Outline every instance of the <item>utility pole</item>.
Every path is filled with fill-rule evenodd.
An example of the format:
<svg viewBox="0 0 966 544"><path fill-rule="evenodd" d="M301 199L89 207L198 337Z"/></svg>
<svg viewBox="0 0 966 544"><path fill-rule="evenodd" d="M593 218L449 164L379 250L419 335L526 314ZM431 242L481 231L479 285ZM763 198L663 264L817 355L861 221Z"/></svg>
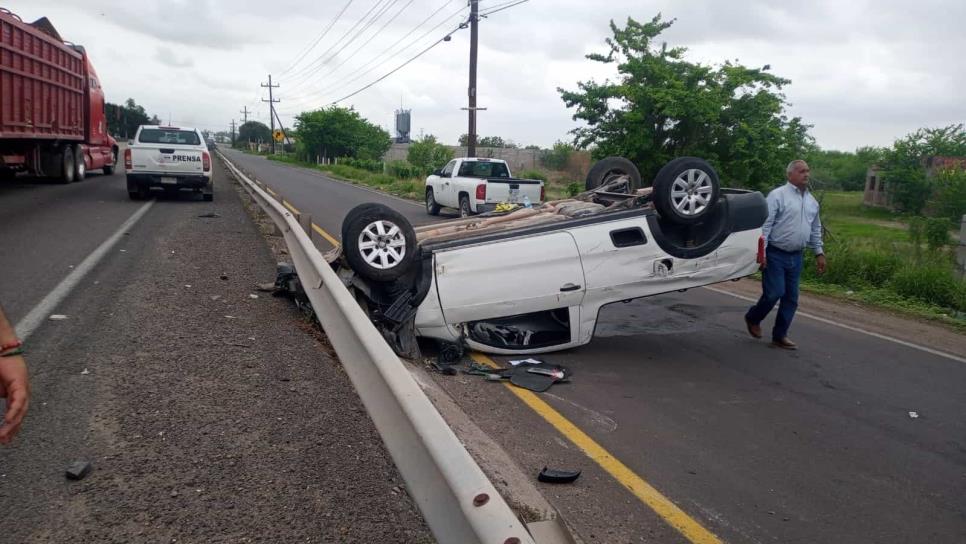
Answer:
<svg viewBox="0 0 966 544"><path fill-rule="evenodd" d="M273 89L279 87L278 83L274 85L272 83L271 73L268 76L268 84L261 84L261 87L269 89L269 100L262 99L262 102L268 102L270 105L270 120L272 136L271 137L271 147L272 153L274 156L276 149L276 143L274 138L275 118L275 113L274 104L279 102L279 100L273 98Z"/></svg>
<svg viewBox="0 0 966 544"><path fill-rule="evenodd" d="M244 117L243 124L248 122L248 114L252 112L247 111L247 105L238 113L242 113Z"/></svg>
<svg viewBox="0 0 966 544"><path fill-rule="evenodd" d="M478 45L478 25L479 17L478 8L479 0L469 0L471 10L469 19L471 35L470 40L469 78L468 97L468 108L462 108L468 110L467 156L472 157L476 154L477 131L476 126L476 113L478 109L486 110L483 108L477 108L477 67Z"/></svg>
<svg viewBox="0 0 966 544"><path fill-rule="evenodd" d="M235 143L235 121L236 120L232 119L231 124L231 146L234 147Z"/></svg>

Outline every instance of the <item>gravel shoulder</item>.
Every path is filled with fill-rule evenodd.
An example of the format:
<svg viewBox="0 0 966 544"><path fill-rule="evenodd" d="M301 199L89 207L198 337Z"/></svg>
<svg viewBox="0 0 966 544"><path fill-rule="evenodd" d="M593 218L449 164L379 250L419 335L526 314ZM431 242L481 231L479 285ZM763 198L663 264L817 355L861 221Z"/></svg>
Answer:
<svg viewBox="0 0 966 544"><path fill-rule="evenodd" d="M276 262L229 180L217 169L215 202L161 199L58 311L69 319L48 322L33 336L28 355L34 393L32 409L14 446L0 449L0 542L433 542L432 538L363 407L334 355L326 351L313 328L304 322L289 301L255 291L255 283L273 281ZM63 471L76 459L93 462L93 471L82 481L66 481ZM213 211L218 217L197 217Z"/></svg>

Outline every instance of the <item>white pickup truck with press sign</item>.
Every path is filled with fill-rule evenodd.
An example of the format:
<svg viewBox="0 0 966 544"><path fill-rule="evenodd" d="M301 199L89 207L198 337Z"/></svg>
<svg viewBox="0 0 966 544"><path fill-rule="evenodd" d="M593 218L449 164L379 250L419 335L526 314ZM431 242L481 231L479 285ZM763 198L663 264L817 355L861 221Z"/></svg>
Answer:
<svg viewBox="0 0 966 544"><path fill-rule="evenodd" d="M544 183L539 180L513 178L506 162L502 160L485 158L459 158L452 160L442 168L436 171L426 179L425 199L427 212L431 215L437 215L442 207L446 207L458 209L461 217L492 211L501 203L522 204L529 202L533 205L541 203L544 197Z"/></svg>
<svg viewBox="0 0 966 544"><path fill-rule="evenodd" d="M211 157L200 132L193 128L147 125L141 125L124 153L124 159L128 193L132 201L147 198L152 188L160 188L171 194L186 188L202 194L205 201L213 201L212 172Z"/></svg>

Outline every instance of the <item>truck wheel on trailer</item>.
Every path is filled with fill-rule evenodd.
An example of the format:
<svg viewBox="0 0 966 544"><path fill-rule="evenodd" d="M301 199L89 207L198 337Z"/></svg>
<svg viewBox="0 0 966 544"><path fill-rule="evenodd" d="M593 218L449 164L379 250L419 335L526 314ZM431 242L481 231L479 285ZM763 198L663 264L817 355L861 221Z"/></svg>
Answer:
<svg viewBox="0 0 966 544"><path fill-rule="evenodd" d="M85 179L86 175L86 163L82 146L78 145L73 149L74 153L74 181L81 181Z"/></svg>
<svg viewBox="0 0 966 544"><path fill-rule="evenodd" d="M70 146L64 146L59 153L60 170L57 179L62 183L71 183L74 178L74 172L75 168L74 163L74 153Z"/></svg>
<svg viewBox="0 0 966 544"><path fill-rule="evenodd" d="M117 152L117 148L113 148L111 152L111 156L110 163L105 165L102 170L104 175L111 176L114 172L117 160L118 153Z"/></svg>

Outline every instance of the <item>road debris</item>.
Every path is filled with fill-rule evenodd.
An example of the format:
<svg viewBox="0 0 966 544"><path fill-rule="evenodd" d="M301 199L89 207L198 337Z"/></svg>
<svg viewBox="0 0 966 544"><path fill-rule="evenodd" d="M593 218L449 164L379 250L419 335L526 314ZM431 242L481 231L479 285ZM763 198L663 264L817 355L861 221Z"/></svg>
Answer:
<svg viewBox="0 0 966 544"><path fill-rule="evenodd" d="M77 461L70 465L64 475L70 480L80 480L87 476L91 470L92 466L90 462L84 461Z"/></svg>
<svg viewBox="0 0 966 544"><path fill-rule="evenodd" d="M249 294L249 298L252 299L257 299L260 297L256 294Z"/></svg>
<svg viewBox="0 0 966 544"><path fill-rule="evenodd" d="M65 315L61 314L54 314L49 317L49 320L55 321L68 319L69 318Z"/></svg>
<svg viewBox="0 0 966 544"><path fill-rule="evenodd" d="M564 483L572 483L580 476L581 472L580 470L574 471L551 469L544 467L538 475L538 481L542 482L559 484Z"/></svg>
<svg viewBox="0 0 966 544"><path fill-rule="evenodd" d="M910 418L915 419L919 418L919 416L918 412L914 411L909 411L908 414Z"/></svg>
<svg viewBox="0 0 966 544"><path fill-rule="evenodd" d="M85 368L79 373L82 375L86 375L90 374L90 371L86 368Z"/></svg>
<svg viewBox="0 0 966 544"><path fill-rule="evenodd" d="M223 280L227 281L229 279L227 274L224 274L224 273L220 275L220 279Z"/></svg>
<svg viewBox="0 0 966 544"><path fill-rule="evenodd" d="M222 217L218 214L213 212L209 212L209 213L202 214L197 216L197 217L202 218L218 218Z"/></svg>
<svg viewBox="0 0 966 544"><path fill-rule="evenodd" d="M510 360L509 363L514 366L517 366L523 364L541 364L543 361L531 358L526 359L518 360Z"/></svg>

